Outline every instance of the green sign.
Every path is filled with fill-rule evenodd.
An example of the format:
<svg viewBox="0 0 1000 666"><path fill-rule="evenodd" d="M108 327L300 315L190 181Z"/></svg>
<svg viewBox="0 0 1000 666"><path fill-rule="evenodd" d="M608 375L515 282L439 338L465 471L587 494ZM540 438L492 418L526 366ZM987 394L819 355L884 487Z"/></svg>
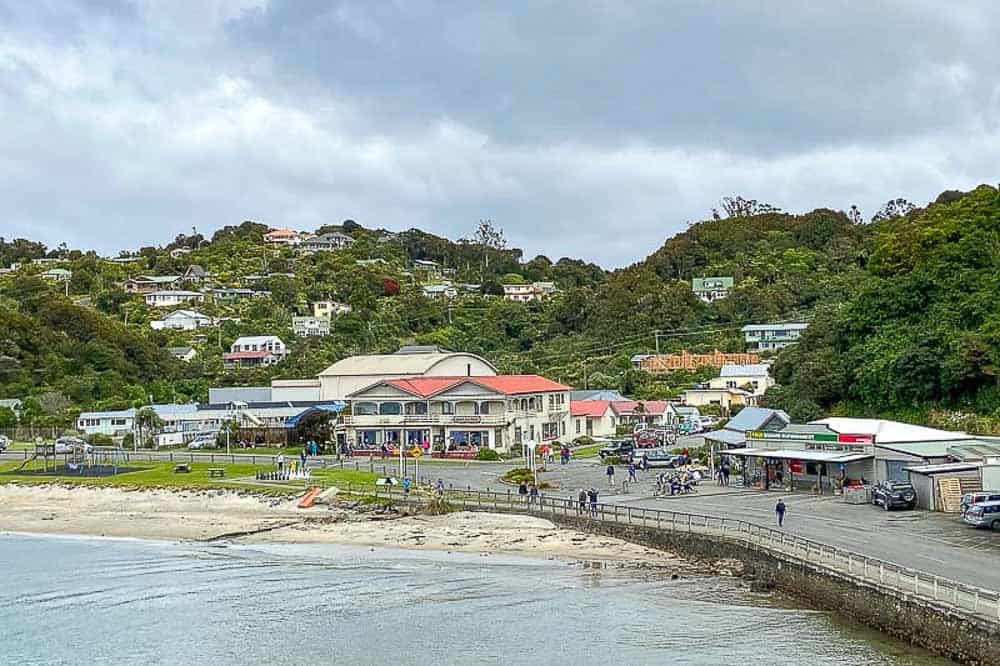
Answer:
<svg viewBox="0 0 1000 666"><path fill-rule="evenodd" d="M834 433L795 433L764 431L757 431L746 431L746 438L749 440L775 440L798 441L825 442L838 442L838 435Z"/></svg>

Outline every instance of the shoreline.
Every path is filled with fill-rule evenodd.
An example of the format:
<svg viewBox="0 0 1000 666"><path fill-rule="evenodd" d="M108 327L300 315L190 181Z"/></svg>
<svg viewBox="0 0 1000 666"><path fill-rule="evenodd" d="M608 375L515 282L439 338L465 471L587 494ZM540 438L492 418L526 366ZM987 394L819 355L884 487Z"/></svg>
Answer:
<svg viewBox="0 0 1000 666"><path fill-rule="evenodd" d="M695 562L673 554L617 539L560 527L545 519L523 515L459 512L438 516L384 514L369 508L333 504L306 509L296 508L297 499L279 499L230 490L138 490L11 483L0 485L0 534L94 537L123 539L213 542L248 544L328 544L489 555L494 554L572 561L598 561L613 565L655 569L676 574L731 575L738 571L736 564Z"/></svg>

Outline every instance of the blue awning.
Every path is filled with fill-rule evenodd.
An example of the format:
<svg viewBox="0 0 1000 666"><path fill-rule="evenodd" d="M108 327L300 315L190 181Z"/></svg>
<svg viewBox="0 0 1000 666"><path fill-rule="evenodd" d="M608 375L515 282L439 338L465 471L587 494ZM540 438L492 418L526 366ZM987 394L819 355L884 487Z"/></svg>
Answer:
<svg viewBox="0 0 1000 666"><path fill-rule="evenodd" d="M346 406L346 402L340 401L316 405L308 408L296 415L286 421L286 427L293 427L303 418L321 412L326 412L332 414L336 414L342 411Z"/></svg>

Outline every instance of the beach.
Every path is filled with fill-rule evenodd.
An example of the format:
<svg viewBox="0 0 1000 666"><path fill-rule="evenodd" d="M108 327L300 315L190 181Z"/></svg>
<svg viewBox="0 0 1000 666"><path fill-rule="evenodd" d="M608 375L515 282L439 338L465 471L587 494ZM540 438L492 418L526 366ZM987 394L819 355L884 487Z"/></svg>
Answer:
<svg viewBox="0 0 1000 666"><path fill-rule="evenodd" d="M438 516L412 515L400 516L347 505L316 506L310 509L297 509L297 499L279 499L230 490L133 490L45 485L8 484L0 486L0 532L99 536L167 540L238 540L243 543L335 544L488 554L507 554L558 559L627 563L692 573L705 569L704 565L687 561L674 555L611 538L559 527L544 519L523 515L459 512ZM728 568L715 566L712 573Z"/></svg>

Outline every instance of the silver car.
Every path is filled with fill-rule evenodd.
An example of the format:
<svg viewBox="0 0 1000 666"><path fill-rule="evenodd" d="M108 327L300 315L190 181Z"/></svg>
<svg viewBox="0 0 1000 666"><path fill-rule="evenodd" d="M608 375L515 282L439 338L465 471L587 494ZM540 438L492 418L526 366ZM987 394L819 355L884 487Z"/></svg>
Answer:
<svg viewBox="0 0 1000 666"><path fill-rule="evenodd" d="M990 501L977 503L969 507L963 517L963 521L968 524L978 528L988 527L995 530L1000 528L1000 501Z"/></svg>
<svg viewBox="0 0 1000 666"><path fill-rule="evenodd" d="M4 435L0 435L0 452L5 451L9 447L10 443L10 439Z"/></svg>

